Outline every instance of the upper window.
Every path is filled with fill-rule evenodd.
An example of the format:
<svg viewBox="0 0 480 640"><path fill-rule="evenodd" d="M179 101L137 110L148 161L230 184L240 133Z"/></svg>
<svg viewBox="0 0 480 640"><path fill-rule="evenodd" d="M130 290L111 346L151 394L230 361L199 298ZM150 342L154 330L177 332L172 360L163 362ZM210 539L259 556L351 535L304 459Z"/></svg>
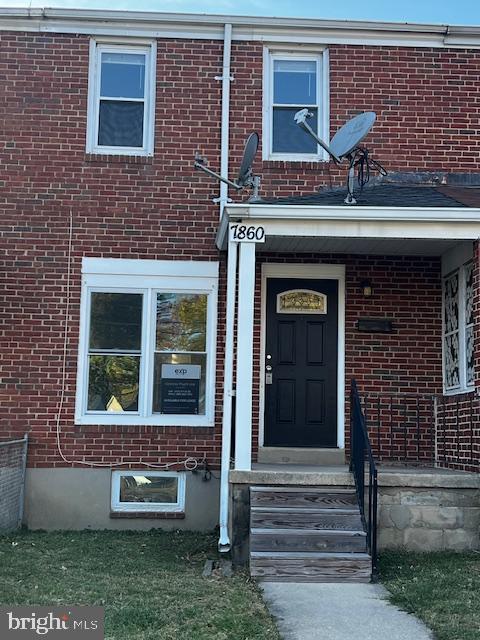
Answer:
<svg viewBox="0 0 480 640"><path fill-rule="evenodd" d="M295 160L317 160L326 158L324 150L294 122L294 115L299 109L308 108L312 115L309 121L310 127L323 139L328 140L328 92L326 79L328 75L328 55L326 51L315 55L305 55L273 53L266 50L264 81L264 112L263 151L264 159Z"/></svg>
<svg viewBox="0 0 480 640"><path fill-rule="evenodd" d="M139 46L126 46L98 43L92 40L90 58L89 105L87 137L87 152L97 153L137 155L151 155L153 151L153 134L155 75L155 49L154 44Z"/></svg>
<svg viewBox="0 0 480 640"><path fill-rule="evenodd" d="M81 423L120 423L186 425L212 425L213 421L217 279L218 263L83 259L84 283L82 294L82 318L77 401L77 421Z"/></svg>
<svg viewBox="0 0 480 640"><path fill-rule="evenodd" d="M473 288L473 262L468 262L446 275L443 282L443 311L444 315L443 328L444 386L446 392L458 392L473 389L474 385L474 367Z"/></svg>

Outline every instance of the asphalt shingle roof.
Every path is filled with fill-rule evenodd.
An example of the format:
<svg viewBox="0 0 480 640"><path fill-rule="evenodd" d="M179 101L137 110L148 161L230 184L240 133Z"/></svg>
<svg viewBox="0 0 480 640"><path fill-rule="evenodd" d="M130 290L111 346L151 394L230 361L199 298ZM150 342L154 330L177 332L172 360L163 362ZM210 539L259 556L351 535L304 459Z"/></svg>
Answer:
<svg viewBox="0 0 480 640"><path fill-rule="evenodd" d="M398 207L411 207L420 208L427 207L450 208L469 207L480 208L480 188L462 187L411 185L385 184L378 184L372 186L368 185L361 191L356 187L354 195L358 205L346 205L344 201L346 194L346 189L327 189L308 195L277 198L264 198L257 204L291 205L345 206Z"/></svg>

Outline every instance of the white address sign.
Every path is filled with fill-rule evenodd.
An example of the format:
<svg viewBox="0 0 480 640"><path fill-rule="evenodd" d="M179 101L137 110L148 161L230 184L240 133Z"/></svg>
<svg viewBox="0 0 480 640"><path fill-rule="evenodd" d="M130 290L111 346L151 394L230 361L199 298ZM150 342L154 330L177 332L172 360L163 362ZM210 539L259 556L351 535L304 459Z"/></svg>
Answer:
<svg viewBox="0 0 480 640"><path fill-rule="evenodd" d="M229 239L233 242L238 242L261 243L265 242L265 230L263 226L254 224L248 225L238 223L230 224L229 231Z"/></svg>

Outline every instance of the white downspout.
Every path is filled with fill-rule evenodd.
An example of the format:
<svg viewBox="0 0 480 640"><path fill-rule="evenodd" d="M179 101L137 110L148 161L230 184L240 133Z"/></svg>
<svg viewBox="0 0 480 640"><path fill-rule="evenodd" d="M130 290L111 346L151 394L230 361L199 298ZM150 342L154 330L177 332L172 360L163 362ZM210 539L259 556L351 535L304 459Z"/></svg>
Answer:
<svg viewBox="0 0 480 640"><path fill-rule="evenodd" d="M224 383L223 402L222 439L219 519L220 533L218 547L220 552L229 552L231 545L228 528L229 508L229 479L231 444L232 401L233 387L234 326L236 291L237 251L237 243L229 243L228 247L226 312L225 333ZM228 177L229 161L229 126L230 84L231 80L230 69L232 30L232 24L225 24L224 31L224 42L222 80L221 153L221 175ZM221 218L224 206L228 201L228 184L220 183L219 212Z"/></svg>
<svg viewBox="0 0 480 640"><path fill-rule="evenodd" d="M218 546L220 552L227 552L231 547L228 528L229 504L229 479L231 448L231 435L232 413L234 349L234 327L236 294L237 264L238 242L229 242L228 251L227 274L226 326L225 340L224 377L223 408L222 436L221 474L220 479L220 514L219 518L220 530L220 536Z"/></svg>
<svg viewBox="0 0 480 640"><path fill-rule="evenodd" d="M223 62L222 75L215 78L222 81L222 102L221 125L221 165L220 174L228 178L229 162L229 119L230 97L230 84L233 79L230 72L231 49L232 35L232 24L225 24L224 29L224 39ZM220 184L220 195L217 201L219 202L219 213L221 218L225 204L228 202L228 185L222 182Z"/></svg>

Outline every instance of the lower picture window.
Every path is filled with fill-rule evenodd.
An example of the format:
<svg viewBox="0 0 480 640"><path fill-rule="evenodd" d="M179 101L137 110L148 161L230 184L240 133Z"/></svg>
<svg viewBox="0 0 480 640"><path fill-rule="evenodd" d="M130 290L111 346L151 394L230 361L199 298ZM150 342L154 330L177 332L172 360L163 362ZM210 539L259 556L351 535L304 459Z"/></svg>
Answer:
<svg viewBox="0 0 480 640"><path fill-rule="evenodd" d="M185 507L185 490L186 474L182 473L158 471L130 470L126 471L112 471L111 506L113 512L138 512L142 511L151 512L183 512Z"/></svg>

